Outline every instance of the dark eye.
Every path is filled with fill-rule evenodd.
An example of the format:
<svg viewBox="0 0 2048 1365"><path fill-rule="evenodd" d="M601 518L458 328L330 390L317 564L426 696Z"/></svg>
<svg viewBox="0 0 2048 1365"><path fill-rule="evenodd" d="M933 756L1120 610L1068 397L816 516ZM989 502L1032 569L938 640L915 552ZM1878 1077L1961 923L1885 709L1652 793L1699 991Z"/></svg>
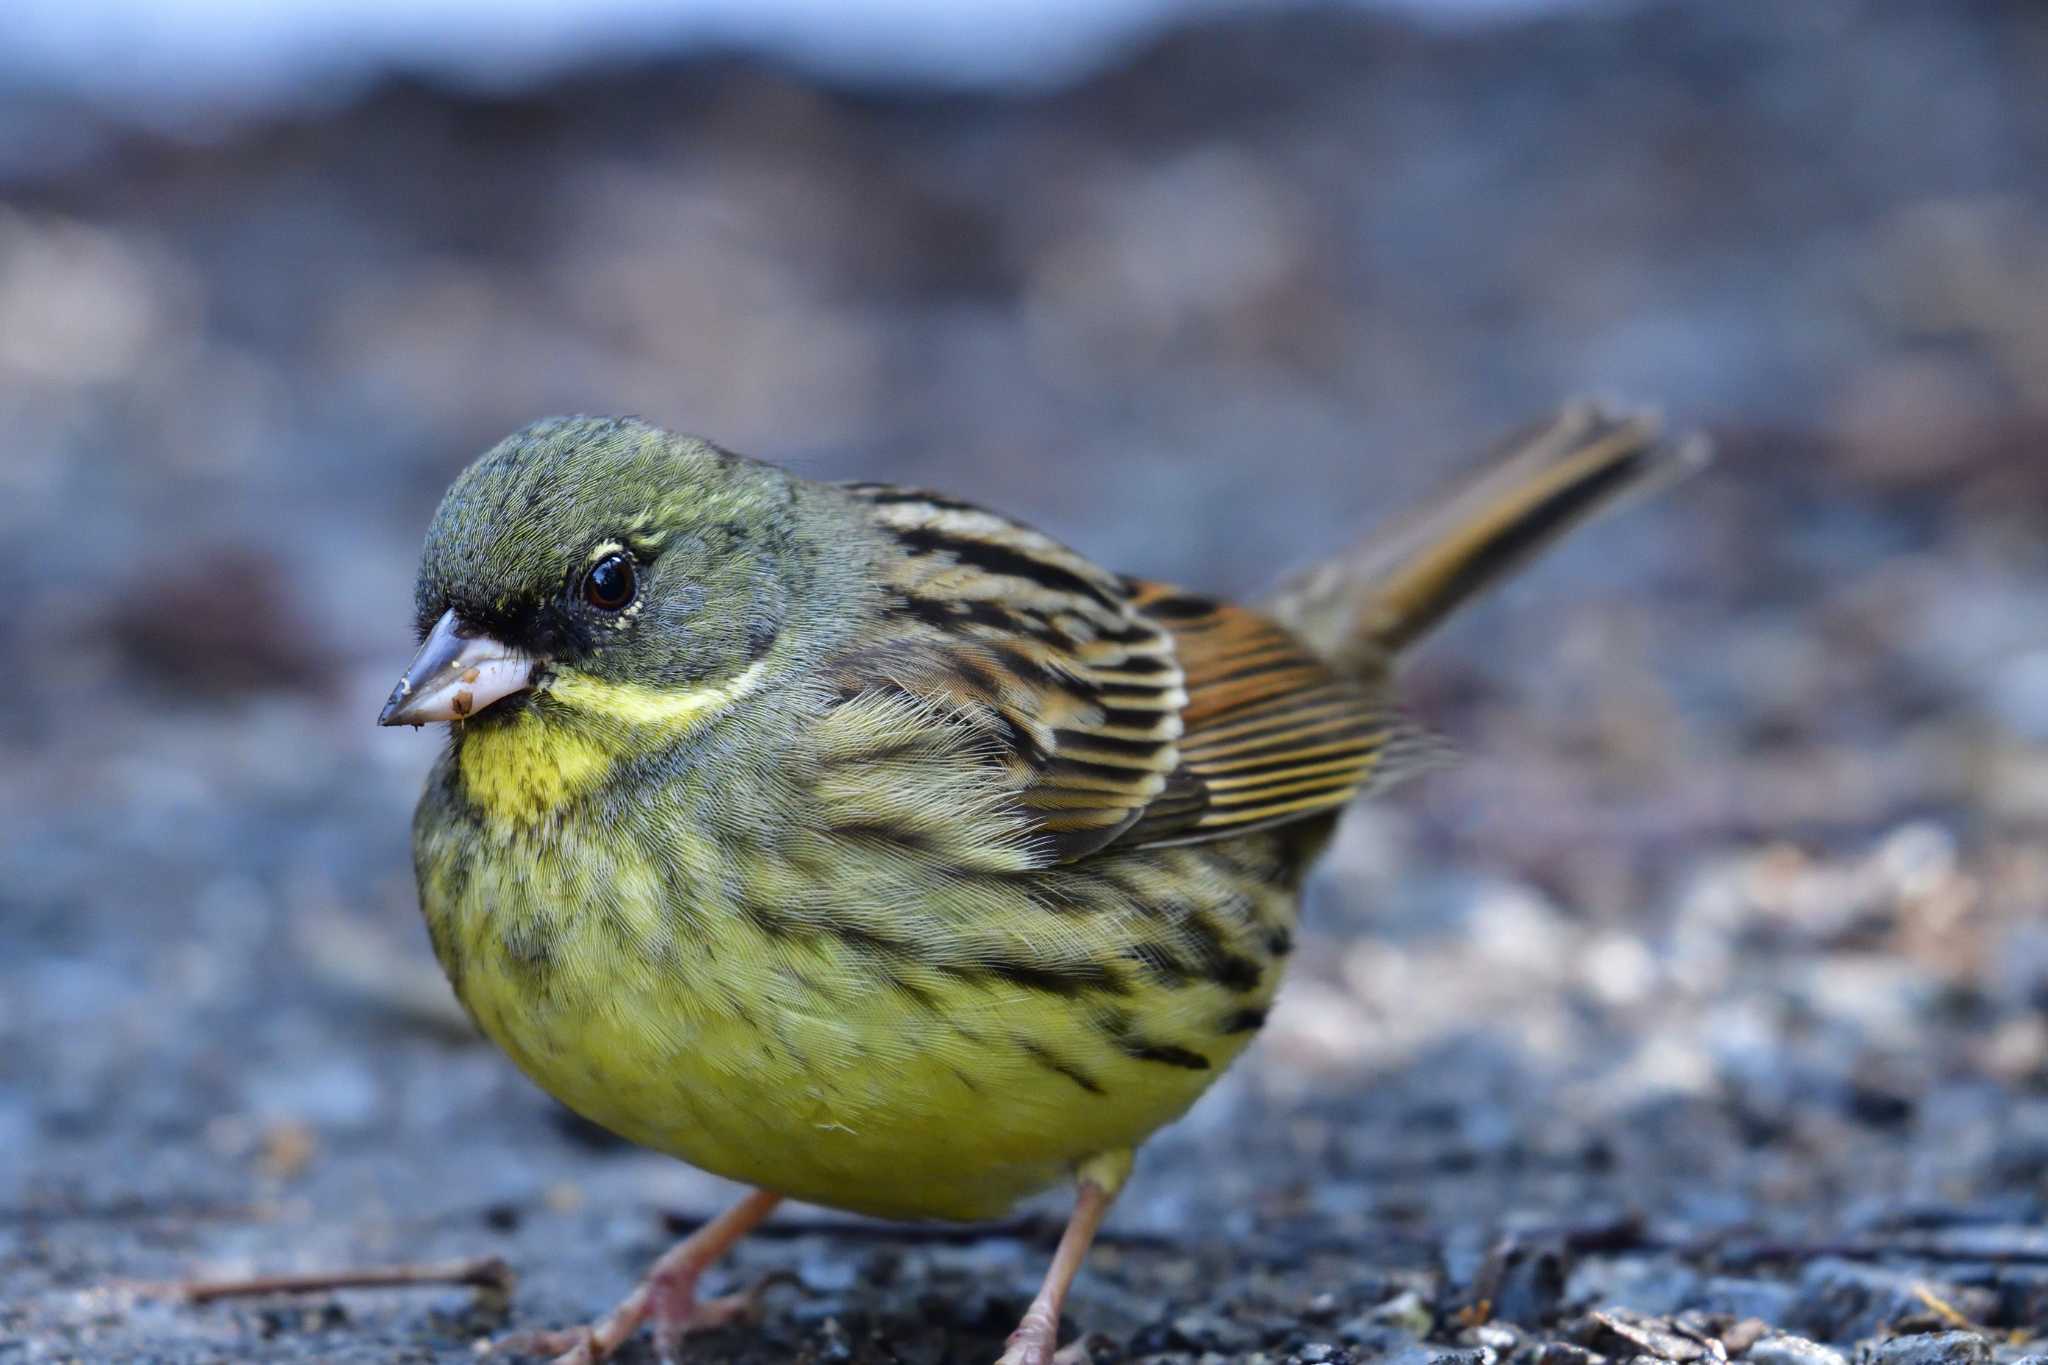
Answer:
<svg viewBox="0 0 2048 1365"><path fill-rule="evenodd" d="M635 570L631 559L623 553L612 553L597 562L586 574L583 583L583 596L590 605L605 611L620 611L633 600L637 587Z"/></svg>

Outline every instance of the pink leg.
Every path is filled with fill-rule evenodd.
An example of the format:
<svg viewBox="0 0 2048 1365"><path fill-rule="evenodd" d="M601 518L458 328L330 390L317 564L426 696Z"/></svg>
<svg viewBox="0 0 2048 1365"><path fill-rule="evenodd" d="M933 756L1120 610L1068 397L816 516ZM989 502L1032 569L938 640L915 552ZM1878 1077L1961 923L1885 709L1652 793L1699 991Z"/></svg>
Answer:
<svg viewBox="0 0 2048 1365"><path fill-rule="evenodd" d="M765 1191L757 1191L683 1240L656 1261L640 1284L605 1319L577 1329L516 1335L497 1342L493 1350L556 1355L554 1365L594 1365L608 1358L649 1319L653 1320L660 1359L671 1362L684 1334L721 1325L751 1308L752 1294L739 1294L699 1303L695 1295L697 1281L712 1263L773 1211L782 1196Z"/></svg>
<svg viewBox="0 0 2048 1365"><path fill-rule="evenodd" d="M1078 1272L1103 1219L1131 1166L1128 1153L1092 1162L1082 1168L1078 1186L1077 1201L1040 1290L1009 1340L999 1365L1054 1365L1060 1314L1070 1284Z"/></svg>

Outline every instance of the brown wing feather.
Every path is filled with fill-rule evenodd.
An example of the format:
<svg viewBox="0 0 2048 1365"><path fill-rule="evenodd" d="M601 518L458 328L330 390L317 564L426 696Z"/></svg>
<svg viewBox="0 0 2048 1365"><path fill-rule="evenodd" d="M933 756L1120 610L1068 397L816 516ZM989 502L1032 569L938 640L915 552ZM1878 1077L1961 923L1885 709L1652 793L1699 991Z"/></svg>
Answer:
<svg viewBox="0 0 2048 1365"><path fill-rule="evenodd" d="M1167 585L1128 580L1133 604L1140 613L1165 625L1172 634L1187 693L1178 766L1160 800L1120 836L1119 843L1154 845L1214 838L1279 824L1339 808L1359 794L1411 771L1432 747L1426 735L1387 705L1376 689L1340 677L1287 631L1255 611L1185 594Z"/></svg>
<svg viewBox="0 0 2048 1365"><path fill-rule="evenodd" d="M1007 768L1027 823L1053 860L1071 861L1106 847L1171 844L1223 837L1323 813L1411 768L1423 738L1367 685L1341 678L1285 629L1254 611L1184 594L1168 586L1113 576L1042 534L979 508L929 493L864 483L845 486L903 552L885 557L882 635L826 667L827 680L847 699L893 689L965 728L974 750Z"/></svg>
<svg viewBox="0 0 2048 1365"><path fill-rule="evenodd" d="M846 490L870 505L875 522L903 549L885 564L884 636L826 670L842 694L879 686L901 688L974 730L981 748L1007 767L1015 777L1018 803L1057 861L1076 859L1109 843L1162 795L1176 766L1186 692L1169 631L1135 611L1122 581L1033 529L938 495L864 483Z"/></svg>

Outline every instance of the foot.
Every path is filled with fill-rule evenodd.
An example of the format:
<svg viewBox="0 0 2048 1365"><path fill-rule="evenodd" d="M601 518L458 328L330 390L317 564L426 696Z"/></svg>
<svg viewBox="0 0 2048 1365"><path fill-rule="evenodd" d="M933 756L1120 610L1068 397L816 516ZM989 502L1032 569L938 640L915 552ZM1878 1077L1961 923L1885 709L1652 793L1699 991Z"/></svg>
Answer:
<svg viewBox="0 0 2048 1365"><path fill-rule="evenodd" d="M555 1365L599 1365L649 1321L654 1324L657 1350L663 1363L673 1362L684 1335L718 1326L751 1312L766 1280L744 1293L701 1302L695 1297L698 1280L712 1262L773 1210L781 1196L757 1190L732 1209L706 1224L655 1262L642 1283L603 1320L577 1329L519 1334L494 1343L492 1351L553 1356Z"/></svg>
<svg viewBox="0 0 2048 1365"><path fill-rule="evenodd" d="M1009 1337L1006 1353L996 1365L1090 1365L1092 1358L1089 1348L1091 1338L1085 1334L1062 1349L1053 1350L1051 1342L1041 1335L1027 1335L1023 1327Z"/></svg>
<svg viewBox="0 0 2048 1365"><path fill-rule="evenodd" d="M1008 1338L1005 1352L996 1365L1054 1365L1054 1354L1057 1343L1057 1315L1044 1313L1036 1302L1016 1330Z"/></svg>
<svg viewBox="0 0 2048 1365"><path fill-rule="evenodd" d="M694 1298L694 1288L666 1282L657 1284L652 1276L603 1320L576 1328L522 1333L499 1339L490 1347L493 1354L504 1353L551 1357L551 1365L599 1365L635 1334L645 1322L653 1325L658 1358L666 1365L674 1365L686 1335L713 1329L753 1314L766 1281L746 1291L701 1301Z"/></svg>

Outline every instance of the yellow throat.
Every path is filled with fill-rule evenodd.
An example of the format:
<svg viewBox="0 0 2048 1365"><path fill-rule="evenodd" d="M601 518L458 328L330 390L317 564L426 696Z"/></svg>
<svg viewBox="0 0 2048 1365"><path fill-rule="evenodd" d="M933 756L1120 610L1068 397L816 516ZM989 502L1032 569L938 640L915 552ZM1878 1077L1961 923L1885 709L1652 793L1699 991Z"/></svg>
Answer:
<svg viewBox="0 0 2048 1365"><path fill-rule="evenodd" d="M529 707L502 721L464 727L458 761L470 801L495 825L513 830L538 824L601 782L620 754L684 735L756 687L766 667L761 660L730 680L695 688L662 688L608 681L564 669L547 685L548 696L568 709L569 717L551 720Z"/></svg>

